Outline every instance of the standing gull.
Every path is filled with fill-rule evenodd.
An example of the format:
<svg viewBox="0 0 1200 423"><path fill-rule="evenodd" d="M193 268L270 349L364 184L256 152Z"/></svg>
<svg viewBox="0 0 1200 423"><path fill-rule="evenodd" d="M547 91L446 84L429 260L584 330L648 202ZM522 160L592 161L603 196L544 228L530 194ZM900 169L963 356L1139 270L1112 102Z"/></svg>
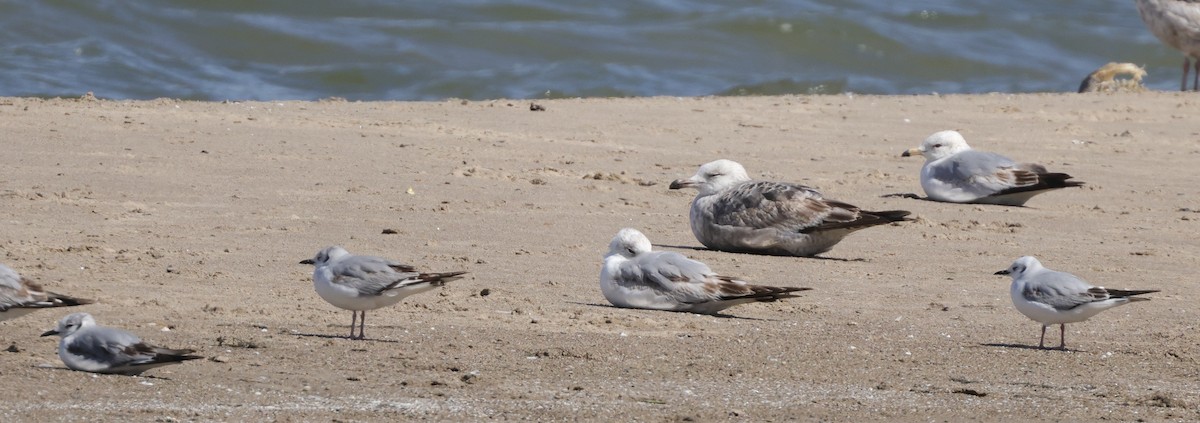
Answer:
<svg viewBox="0 0 1200 423"><path fill-rule="evenodd" d="M42 308L78 306L92 303L92 300L76 298L42 290L39 285L22 277L14 270L0 263L0 321L16 318Z"/></svg>
<svg viewBox="0 0 1200 423"><path fill-rule="evenodd" d="M340 246L332 246L319 251L315 257L301 261L300 264L311 264L316 266L313 275L315 290L324 300L337 307L352 311L352 319L350 339L364 339L366 311L396 304L406 297L442 286L447 282L459 279L467 272L427 273L417 272L415 268L380 257L352 255ZM361 311L358 336L354 335L354 327Z"/></svg>
<svg viewBox="0 0 1200 423"><path fill-rule="evenodd" d="M958 131L948 130L935 133L926 138L920 147L907 150L901 156L922 155L927 159L920 172L920 182L929 199L936 201L959 203L975 203L1022 206L1033 196L1056 189L1082 186L1084 182L1070 181L1071 176L1064 173L1050 173L1043 165L1016 162L1002 155L972 149Z"/></svg>
<svg viewBox="0 0 1200 423"><path fill-rule="evenodd" d="M1187 91L1187 78L1189 71L1189 59L1195 60L1194 71L1193 90L1200 89L1200 1L1192 0L1136 0L1137 7L1142 20L1154 35L1164 43L1173 48L1182 52L1184 56L1181 84L1181 91Z"/></svg>
<svg viewBox="0 0 1200 423"><path fill-rule="evenodd" d="M1016 309L1032 320L1042 323L1042 330L1038 348L1045 348L1044 343L1046 328L1057 323L1060 327L1060 349L1065 349L1065 323L1082 322L1105 310L1134 301L1147 301L1148 299L1134 296L1160 291L1156 290L1119 290L1093 286L1087 282L1071 274L1044 268L1038 260L1031 256L1025 256L1018 259L1007 269L996 272L997 275L1010 275L1013 281L1010 288L1010 295Z"/></svg>
<svg viewBox="0 0 1200 423"><path fill-rule="evenodd" d="M134 334L120 329L98 326L92 316L86 313L74 313L63 318L58 324L56 329L45 332L41 336L61 335L57 354L67 367L74 370L109 374L136 375L153 368L203 358L202 356L190 355L194 351L189 349L168 349L147 344Z"/></svg>
<svg viewBox="0 0 1200 423"><path fill-rule="evenodd" d="M610 243L610 249L604 260L600 278L601 290L606 299L617 307L713 314L736 305L755 302L767 302L796 297L795 292L812 289L806 288L753 285L736 278L718 275L702 262L696 261L674 252L651 252L651 243L646 236L636 229L626 228L619 231Z"/></svg>
<svg viewBox="0 0 1200 423"><path fill-rule="evenodd" d="M669 189L696 188L699 192L692 202L690 210L690 226L695 237L708 248L721 251L794 256L813 256L828 251L850 233L870 227L904 220L910 212L901 210L885 211L865 211L847 203L826 199L816 190L802 185L778 182L752 180L741 165L733 161L721 159L702 165L694 176L672 182Z"/></svg>

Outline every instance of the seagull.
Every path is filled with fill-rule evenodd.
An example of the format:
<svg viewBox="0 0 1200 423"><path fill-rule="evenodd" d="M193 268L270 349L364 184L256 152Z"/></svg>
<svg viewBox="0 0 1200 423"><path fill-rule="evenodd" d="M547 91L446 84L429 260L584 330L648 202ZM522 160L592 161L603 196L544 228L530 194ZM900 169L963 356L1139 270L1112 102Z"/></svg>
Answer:
<svg viewBox="0 0 1200 423"><path fill-rule="evenodd" d="M98 326L91 315L86 313L73 313L63 318L58 324L56 329L45 332L41 336L58 335L62 337L59 343L58 355L67 367L73 370L107 374L138 375L147 370L204 357L190 354L195 351L188 349L171 349L153 346L144 342L134 334L120 329Z"/></svg>
<svg viewBox="0 0 1200 423"><path fill-rule="evenodd" d="M350 339L364 339L366 311L392 305L411 295L427 291L458 279L467 272L461 271L441 273L423 273L410 266L379 257L353 255L340 246L330 246L319 251L315 257L301 261L300 264L311 264L316 266L313 275L315 289L321 298L339 308L352 311L352 319ZM360 312L362 317L358 323L359 329L358 335L354 335L354 328Z"/></svg>
<svg viewBox="0 0 1200 423"><path fill-rule="evenodd" d="M1136 301L1146 301L1150 299L1136 296L1160 291L1156 290L1119 290L1093 286L1087 282L1071 274L1044 268L1038 260L1031 256L1025 256L1018 259L1007 269L996 272L995 275L1010 275L1013 281L1010 290L1010 295L1015 307L1027 317L1042 324L1041 338L1039 342L1039 348L1045 348L1044 339L1047 327L1057 323L1060 327L1060 349L1065 349L1065 324L1085 321L1104 310Z"/></svg>
<svg viewBox="0 0 1200 423"><path fill-rule="evenodd" d="M690 259L676 252L651 252L651 243L645 235L636 229L626 228L619 231L610 243L610 249L604 260L600 278L601 292L610 303L618 307L687 312L702 314L717 314L722 310L736 305L757 302L770 302L782 299L797 297L794 292L804 291L812 288L762 286L754 285L740 279L716 274L704 263Z"/></svg>
<svg viewBox="0 0 1200 423"><path fill-rule="evenodd" d="M1187 78L1189 71L1189 59L1195 60L1194 71L1193 90L1200 89L1200 2L1193 0L1135 0L1140 15L1143 21L1153 34L1161 41L1171 47L1182 52L1184 56L1183 67L1183 74L1181 80L1181 91L1187 91Z"/></svg>
<svg viewBox="0 0 1200 423"><path fill-rule="evenodd" d="M958 131L948 130L935 133L926 138L920 146L903 152L902 157L922 155L927 159L921 170L920 179L922 187L930 200L957 203L974 203L1022 206L1033 196L1056 189L1083 186L1084 182L1070 181L1073 176L1063 173L1050 173L1043 165L1016 162L1002 155L972 149Z"/></svg>
<svg viewBox="0 0 1200 423"><path fill-rule="evenodd" d="M699 191L690 207L690 226L695 237L708 248L721 251L774 255L810 257L828 251L850 233L870 227L901 221L911 213L902 210L884 211L866 211L850 204L823 198L820 192L810 187L790 183L752 180L742 165L734 161L722 159L702 165L693 177L672 181L669 189L695 188Z"/></svg>
<svg viewBox="0 0 1200 423"><path fill-rule="evenodd" d="M93 300L81 299L45 291L37 284L22 277L14 270L0 263L0 321L16 318L43 308L76 306L93 303Z"/></svg>

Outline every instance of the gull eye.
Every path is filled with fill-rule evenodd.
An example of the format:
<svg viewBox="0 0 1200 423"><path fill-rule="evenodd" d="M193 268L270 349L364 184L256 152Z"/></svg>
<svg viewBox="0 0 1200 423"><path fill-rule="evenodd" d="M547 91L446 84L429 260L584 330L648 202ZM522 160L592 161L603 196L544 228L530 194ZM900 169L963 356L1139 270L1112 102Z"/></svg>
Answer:
<svg viewBox="0 0 1200 423"><path fill-rule="evenodd" d="M942 147L942 144L936 144L932 147L934 148L938 148Z"/></svg>

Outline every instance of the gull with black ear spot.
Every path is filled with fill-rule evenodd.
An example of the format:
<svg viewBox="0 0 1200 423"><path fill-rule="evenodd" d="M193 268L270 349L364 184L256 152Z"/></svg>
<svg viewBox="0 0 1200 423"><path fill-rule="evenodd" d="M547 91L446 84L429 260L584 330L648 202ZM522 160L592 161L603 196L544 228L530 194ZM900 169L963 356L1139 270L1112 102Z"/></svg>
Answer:
<svg viewBox="0 0 1200 423"><path fill-rule="evenodd" d="M321 250L311 259L303 260L299 263L315 265L313 276L314 288L320 297L336 307L352 311L350 339L365 339L365 321L366 311L396 304L406 297L443 286L448 282L460 279L465 271L437 273L417 271L414 267L380 257L353 255L340 246L330 246ZM354 335L356 323L358 327L358 334Z"/></svg>
<svg viewBox="0 0 1200 423"><path fill-rule="evenodd" d="M910 149L902 153L902 157L921 155L927 159L920 172L921 186L930 200L955 203L973 203L1022 206L1035 195L1063 188L1083 186L1083 182L1071 181L1072 176L1064 173L1051 173L1043 165L1028 163L1018 163L1002 155L972 149L958 131L947 130L935 133L926 138L919 147Z"/></svg>
<svg viewBox="0 0 1200 423"><path fill-rule="evenodd" d="M669 189L696 188L698 193L691 203L689 217L691 230L699 242L711 249L722 251L774 255L810 257L827 251L851 233L871 227L904 221L909 212L904 210L868 211L847 203L825 198L817 190L803 185L780 182L752 180L740 163L722 159L702 165L693 177L672 182Z"/></svg>
<svg viewBox="0 0 1200 423"><path fill-rule="evenodd" d="M811 289L798 287L776 287L751 284L738 278L718 275L702 262L696 261L674 252L651 251L652 245L648 238L636 229L624 228L611 240L609 251L604 259L600 279L602 293L609 302L617 307L686 312L702 314L716 314L725 309L736 305L757 302L769 302L796 297L794 293Z"/></svg>
<svg viewBox="0 0 1200 423"><path fill-rule="evenodd" d="M1136 296L1160 291L1156 290L1118 290L1094 286L1070 273L1056 271L1045 268L1037 259L1031 256L1024 256L1014 261L1010 267L995 273L997 275L1011 275L1010 297L1017 310L1029 318L1042 324L1041 338L1039 342L1039 348L1045 348L1044 339L1047 327L1057 323L1060 327L1060 349L1065 349L1065 324L1084 321L1105 310L1132 302L1149 300Z"/></svg>
<svg viewBox="0 0 1200 423"><path fill-rule="evenodd" d="M75 313L67 316L59 321L56 329L45 332L41 336L62 336L58 348L58 355L67 367L73 370L105 374L138 375L150 369L202 358L189 349L171 349L155 346L142 341L137 335L124 330L97 325L93 317L86 313Z"/></svg>

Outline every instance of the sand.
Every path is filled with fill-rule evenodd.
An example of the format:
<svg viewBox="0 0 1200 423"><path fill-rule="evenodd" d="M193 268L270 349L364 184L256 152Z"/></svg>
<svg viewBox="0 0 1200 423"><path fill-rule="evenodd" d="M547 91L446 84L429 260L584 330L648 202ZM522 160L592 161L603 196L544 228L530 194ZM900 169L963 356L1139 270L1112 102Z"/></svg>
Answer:
<svg viewBox="0 0 1200 423"><path fill-rule="evenodd" d="M1200 242L1200 134L1194 120L1200 98L1194 94L1144 93L1111 95L819 96L552 100L535 113L527 101L349 102L231 102L0 99L2 261L54 291L99 300L95 305L39 312L0 324L0 373L6 386L0 421L201 421L566 420L615 421L946 420L1200 420L1200 335L1196 331ZM819 259L759 256L702 250L688 229L687 209L694 192L669 191L667 185L717 157L738 160L756 177L809 184L833 198L869 209L910 209L915 221L858 231ZM622 227L640 228L660 248L682 252L724 273L771 285L813 287L800 299L734 307L723 317L612 308L598 290L599 267L610 238ZM880 195L919 191L920 158L900 158L900 153L940 129L959 129L973 146L1072 174L1087 186L1037 196L1024 208L938 203ZM347 340L350 313L323 302L312 289L311 268L297 263L334 243L360 254L387 256L431 271L469 270L468 278L368 314L367 341ZM1162 289L1150 301L1127 305L1066 328L1069 351L1037 350L1040 326L1012 308L1006 277L992 275L1024 254L1108 288ZM57 338L37 336L71 311L88 311L102 324L125 328L158 345L195 349L208 359L152 370L142 378L67 371L56 355Z"/></svg>

